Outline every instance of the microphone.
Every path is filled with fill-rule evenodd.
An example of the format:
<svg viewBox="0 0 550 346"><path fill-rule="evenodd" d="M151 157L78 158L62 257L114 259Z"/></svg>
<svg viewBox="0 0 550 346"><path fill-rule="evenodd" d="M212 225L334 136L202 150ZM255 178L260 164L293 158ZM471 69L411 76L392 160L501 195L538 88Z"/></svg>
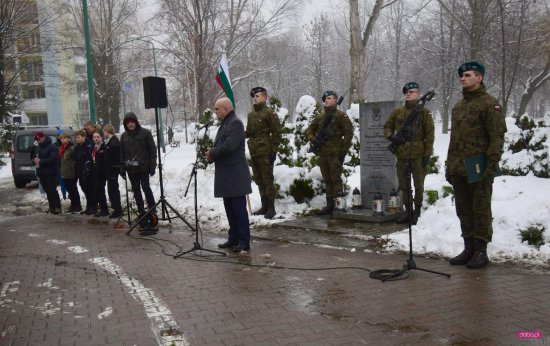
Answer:
<svg viewBox="0 0 550 346"><path fill-rule="evenodd" d="M430 88L425 94L420 97L419 101L421 101L426 102L431 100L436 94L433 88Z"/></svg>
<svg viewBox="0 0 550 346"><path fill-rule="evenodd" d="M198 131L202 130L202 129L210 127L212 124L213 126L213 124L215 120L213 118L212 120L202 126L198 129Z"/></svg>

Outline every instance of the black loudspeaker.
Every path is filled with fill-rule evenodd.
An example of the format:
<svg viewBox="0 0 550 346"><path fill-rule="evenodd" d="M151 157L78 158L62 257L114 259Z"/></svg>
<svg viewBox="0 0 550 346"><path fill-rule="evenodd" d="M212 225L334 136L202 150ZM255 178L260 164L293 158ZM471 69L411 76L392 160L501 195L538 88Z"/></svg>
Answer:
<svg viewBox="0 0 550 346"><path fill-rule="evenodd" d="M148 76L143 78L144 99L145 107L146 109L155 108L166 108L168 104L166 90L166 83L165 78L159 77Z"/></svg>

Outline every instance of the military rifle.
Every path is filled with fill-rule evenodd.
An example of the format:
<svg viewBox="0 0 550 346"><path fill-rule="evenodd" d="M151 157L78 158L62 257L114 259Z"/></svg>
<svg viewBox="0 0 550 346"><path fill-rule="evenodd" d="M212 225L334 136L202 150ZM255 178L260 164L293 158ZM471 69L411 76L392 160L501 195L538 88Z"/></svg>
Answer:
<svg viewBox="0 0 550 346"><path fill-rule="evenodd" d="M427 93L421 96L418 101L414 108L408 116L401 128L397 132L393 137L397 139L397 141L393 141L387 148L394 154L396 154L398 146L407 142L411 140L413 137L414 130L412 125L414 124L418 116L422 111L426 102L430 101L436 94L432 87L430 88Z"/></svg>
<svg viewBox="0 0 550 346"><path fill-rule="evenodd" d="M328 128L328 126L332 120L334 113L336 109L329 113L326 117L321 128L312 142L309 152L317 154L320 146L324 144L327 137L331 136L334 132ZM343 101L347 91L344 95L340 96L337 102L337 106L340 106Z"/></svg>

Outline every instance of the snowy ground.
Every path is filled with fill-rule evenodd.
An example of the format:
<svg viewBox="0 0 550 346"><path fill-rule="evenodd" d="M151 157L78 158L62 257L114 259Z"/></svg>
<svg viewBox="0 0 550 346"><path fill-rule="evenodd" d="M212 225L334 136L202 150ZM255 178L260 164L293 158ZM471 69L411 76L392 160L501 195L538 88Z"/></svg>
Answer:
<svg viewBox="0 0 550 346"><path fill-rule="evenodd" d="M550 265L550 235L550 198L546 194L550 189L550 179L537 178L531 175L523 177L500 176L495 179L493 199L494 234L493 241L488 248L490 258L494 261L508 261L540 265ZM452 196L437 200L436 205L426 206L417 225L413 227L413 245L416 254L435 254L448 257L456 255L462 248L459 223L455 213ZM164 164L165 195L169 203L193 223L194 219L194 183L190 186L188 196L184 197L195 158L195 145L185 144L184 132L176 132L174 140L182 140L179 148L166 147L166 154L163 154ZM213 197L213 185L214 171L212 165L205 170L199 170L197 175L198 183L197 197L201 224L203 228L223 231L228 228L222 200ZM324 196L316 196L309 204L296 204L292 198L276 201L278 219L269 221L260 216L252 216L250 221L257 225L279 222L281 218L290 219L311 208L324 206ZM519 230L538 224L545 227L547 243L538 250L532 246L521 242ZM388 251L408 250L408 230L389 235ZM436 123L435 155L440 156L439 163L444 164L449 136L441 134L441 125ZM443 185L447 185L442 168L441 173L428 175L426 179L425 190L438 190L441 197ZM291 167L275 166L276 183L282 185L289 184L289 177L293 176ZM252 184L253 192L250 196L252 210L259 208L260 199L256 185ZM352 187L360 186L360 173L358 167L346 183ZM159 196L158 173L151 179L155 195ZM11 169L9 164L0 170L0 177L11 177ZM215 127L210 134L212 138L215 134ZM36 191L36 201L40 199ZM513 130L509 123L509 130Z"/></svg>

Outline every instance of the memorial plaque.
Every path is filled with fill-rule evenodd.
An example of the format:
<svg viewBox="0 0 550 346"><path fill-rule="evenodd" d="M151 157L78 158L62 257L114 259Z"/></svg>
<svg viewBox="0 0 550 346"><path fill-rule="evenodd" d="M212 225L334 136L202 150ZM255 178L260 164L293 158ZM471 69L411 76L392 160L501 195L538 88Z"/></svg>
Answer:
<svg viewBox="0 0 550 346"><path fill-rule="evenodd" d="M387 209L389 196L392 189L398 190L398 182L396 174L396 158L388 149L390 142L384 138L384 125L393 110L402 106L402 103L398 101L388 101L384 102L376 102L360 104L360 137L361 193L363 208L372 209L372 202L376 193L380 193L384 200L384 208Z"/></svg>

